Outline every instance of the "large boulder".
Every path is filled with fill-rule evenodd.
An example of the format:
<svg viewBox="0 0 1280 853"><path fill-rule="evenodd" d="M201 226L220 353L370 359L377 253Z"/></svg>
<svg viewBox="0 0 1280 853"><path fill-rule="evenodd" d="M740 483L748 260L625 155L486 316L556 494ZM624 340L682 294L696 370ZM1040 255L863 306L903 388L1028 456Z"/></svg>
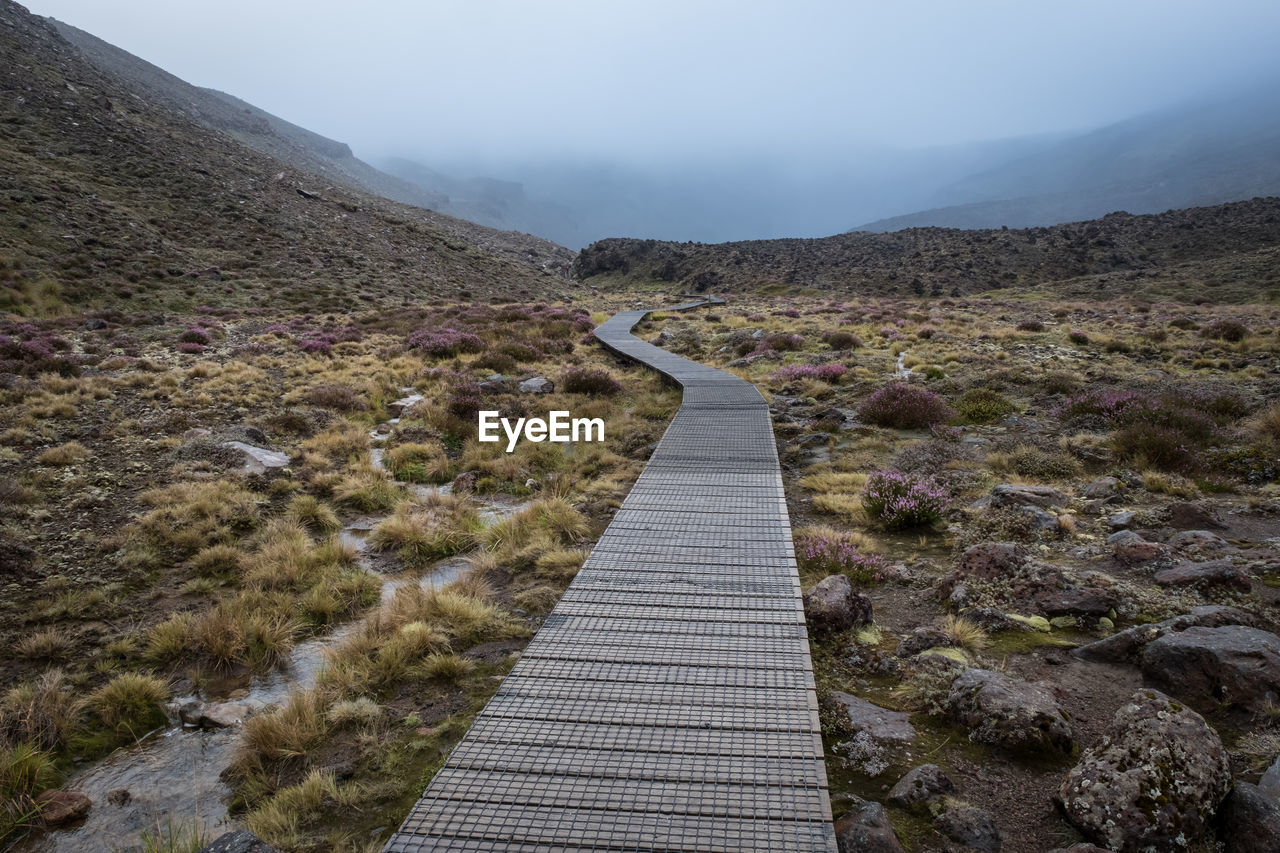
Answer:
<svg viewBox="0 0 1280 853"><path fill-rule="evenodd" d="M1257 786L1244 782L1237 782L1234 788L1222 805L1220 817L1221 835L1227 853L1275 853L1280 850L1280 799L1269 795Z"/></svg>
<svg viewBox="0 0 1280 853"><path fill-rule="evenodd" d="M838 632L857 625L867 624L872 621L872 604L866 596L854 591L848 577L841 574L826 577L804 594L804 609L816 632L821 633Z"/></svg>
<svg viewBox="0 0 1280 853"><path fill-rule="evenodd" d="M1280 637L1267 631L1243 626L1225 626L1216 628L1194 627L1179 632L1166 634L1148 645L1142 656L1142 671L1150 681L1187 701L1211 705L1226 703L1257 714L1280 701Z"/></svg>
<svg viewBox="0 0 1280 853"><path fill-rule="evenodd" d="M1230 606L1208 605L1193 608L1191 612L1157 623L1133 626L1108 637L1077 648L1071 653L1078 658L1095 662L1116 663L1136 663L1148 644L1168 633L1180 631L1196 626L1215 627L1225 625L1256 625L1255 617L1246 612Z"/></svg>
<svg viewBox="0 0 1280 853"><path fill-rule="evenodd" d="M519 383L518 388L521 393L548 394L553 392L555 388L555 383L541 376L534 376Z"/></svg>
<svg viewBox="0 0 1280 853"><path fill-rule="evenodd" d="M854 798L853 808L834 823L839 853L903 853L903 849L897 838L885 808L879 803Z"/></svg>
<svg viewBox="0 0 1280 853"><path fill-rule="evenodd" d="M1168 525L1179 530L1192 530L1225 529L1226 525L1220 522L1213 513L1202 504L1197 502L1179 501L1170 505L1168 509Z"/></svg>
<svg viewBox="0 0 1280 853"><path fill-rule="evenodd" d="M1100 742L1086 749L1078 763L1067 775L1056 797L1064 814L1086 837L1107 849L1128 853L1150 849L1165 851L1180 850L1203 835L1231 786L1230 761L1217 733L1194 711L1154 690L1146 689L1139 691L1119 709Z"/></svg>
<svg viewBox="0 0 1280 853"><path fill-rule="evenodd" d="M1073 735L1068 717L1049 690L1039 685L1017 680L998 672L982 669L968 669L952 682L947 699L948 712L952 719L969 729L972 739L1015 750L1027 749L1056 751L1069 754L1073 749Z"/></svg>

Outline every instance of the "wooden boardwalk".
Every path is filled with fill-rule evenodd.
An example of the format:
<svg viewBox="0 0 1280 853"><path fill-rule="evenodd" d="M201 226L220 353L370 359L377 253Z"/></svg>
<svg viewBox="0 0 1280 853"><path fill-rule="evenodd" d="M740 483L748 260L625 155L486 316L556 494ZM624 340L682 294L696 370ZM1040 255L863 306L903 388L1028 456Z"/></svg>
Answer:
<svg viewBox="0 0 1280 853"><path fill-rule="evenodd" d="M563 597L384 850L388 851L823 851L835 851L808 642L788 518L768 408L755 387L731 374L682 358L629 335L647 310L620 313L595 330L606 347L664 373L684 387L683 403L636 484Z"/></svg>

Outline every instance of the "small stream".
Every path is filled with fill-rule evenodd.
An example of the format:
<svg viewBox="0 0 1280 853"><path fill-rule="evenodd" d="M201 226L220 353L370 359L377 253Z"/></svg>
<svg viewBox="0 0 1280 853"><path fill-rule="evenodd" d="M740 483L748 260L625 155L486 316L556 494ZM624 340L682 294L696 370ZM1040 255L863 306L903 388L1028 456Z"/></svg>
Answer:
<svg viewBox="0 0 1280 853"><path fill-rule="evenodd" d="M904 350L898 355L894 370L891 375L899 379L909 379L911 375L912 371L904 365L908 353Z"/></svg>
<svg viewBox="0 0 1280 853"><path fill-rule="evenodd" d="M35 831L11 848L20 853L78 853L82 851L139 851L145 831L161 837L170 830L200 828L208 841L237 827L226 811L230 789L218 778L234 757L240 737L239 725L208 730L178 723L179 708L199 703L237 719L286 702L291 694L308 689L316 682L328 649L336 647L361 627L364 618L358 617L325 634L295 644L286 666L262 675L210 680L198 695L176 696L170 706L174 724L143 739L140 743L119 750L68 778L63 788L83 792L94 803L86 819L75 827L44 833ZM401 587L417 582L425 588L438 588L459 577L469 566L463 557L441 559L425 571L385 575L380 596L384 606ZM340 532L342 541L356 548L361 564L373 571L367 552L366 536L386 516L357 518ZM507 495L476 497L481 517L489 524L505 519L529 505ZM406 484L417 497L449 493L452 487ZM373 463L380 466L383 450L372 450Z"/></svg>

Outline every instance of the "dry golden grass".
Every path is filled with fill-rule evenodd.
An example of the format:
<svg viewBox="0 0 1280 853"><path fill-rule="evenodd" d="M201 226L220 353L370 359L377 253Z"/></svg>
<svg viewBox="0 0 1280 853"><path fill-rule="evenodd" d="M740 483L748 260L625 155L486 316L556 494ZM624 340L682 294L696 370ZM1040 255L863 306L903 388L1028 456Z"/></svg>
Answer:
<svg viewBox="0 0 1280 853"><path fill-rule="evenodd" d="M77 441L72 441L43 451L38 455L37 460L40 464L55 467L71 466L83 461L90 456L89 450L84 445Z"/></svg>

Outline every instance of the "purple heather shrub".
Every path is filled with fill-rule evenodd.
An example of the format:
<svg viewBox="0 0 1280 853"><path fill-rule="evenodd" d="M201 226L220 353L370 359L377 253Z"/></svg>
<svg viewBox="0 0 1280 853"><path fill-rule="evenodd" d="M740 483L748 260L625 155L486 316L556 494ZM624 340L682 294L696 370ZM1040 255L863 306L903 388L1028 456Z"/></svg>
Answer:
<svg viewBox="0 0 1280 853"><path fill-rule="evenodd" d="M304 339L299 342L299 349L304 353L316 355L327 355L331 354L332 348L336 341L332 335L323 333L312 333L312 335Z"/></svg>
<svg viewBox="0 0 1280 853"><path fill-rule="evenodd" d="M750 322L762 322L767 319L766 315L757 312L753 312L746 315L745 319Z"/></svg>
<svg viewBox="0 0 1280 853"><path fill-rule="evenodd" d="M862 504L870 517L892 530L929 524L939 519L946 510L948 493L945 487L931 477L905 473L895 468L874 473L869 476L863 491Z"/></svg>
<svg viewBox="0 0 1280 853"><path fill-rule="evenodd" d="M804 341L803 337L797 334L783 334L768 335L762 339L756 349L757 352L775 351L782 352L799 350L803 345Z"/></svg>
<svg viewBox="0 0 1280 853"><path fill-rule="evenodd" d="M178 335L178 342L199 344L203 346L209 345L212 341L212 336L207 328L201 326L193 325Z"/></svg>
<svg viewBox="0 0 1280 853"><path fill-rule="evenodd" d="M916 336L921 339L931 339L938 332L935 328L925 325L927 326L922 326L916 330Z"/></svg>
<svg viewBox="0 0 1280 853"><path fill-rule="evenodd" d="M848 370L844 364L832 363L819 365L797 365L784 367L774 372L771 378L775 382L788 382L803 379L813 379L825 382L833 382Z"/></svg>
<svg viewBox="0 0 1280 853"><path fill-rule="evenodd" d="M929 430L931 435L937 439L948 442L959 442L963 436L963 430L957 427L954 427L943 424L934 424Z"/></svg>
<svg viewBox="0 0 1280 853"><path fill-rule="evenodd" d="M1229 342L1238 342L1244 339L1248 332L1248 328L1238 321L1227 319L1215 319L1201 327L1198 333L1201 337L1208 339L1223 340Z"/></svg>
<svg viewBox="0 0 1280 853"><path fill-rule="evenodd" d="M857 335L850 332L842 331L826 331L821 334L821 340L826 343L834 350L846 350L860 348L863 344Z"/></svg>
<svg viewBox="0 0 1280 853"><path fill-rule="evenodd" d="M863 553L853 544L842 539L823 535L815 535L802 538L796 542L797 561L804 570L824 575L844 574L857 583L868 584L883 581L887 562L879 555Z"/></svg>
<svg viewBox="0 0 1280 853"><path fill-rule="evenodd" d="M263 331L264 334L270 334L274 336L283 338L289 336L289 328L282 324L277 323L266 327Z"/></svg>
<svg viewBox="0 0 1280 853"><path fill-rule="evenodd" d="M473 333L449 327L444 329L423 329L411 334L408 340L408 348L421 350L430 355L438 357L453 356L463 352L476 353L484 351L485 347L484 341Z"/></svg>
<svg viewBox="0 0 1280 853"><path fill-rule="evenodd" d="M178 344L176 348L178 352L189 354L198 354L206 351L206 347L202 344L191 341L185 341Z"/></svg>
<svg viewBox="0 0 1280 853"><path fill-rule="evenodd" d="M459 418L474 420L478 413L483 407L481 400L481 390L477 381L469 376L459 374L462 378L454 382L449 391L447 406L449 412Z"/></svg>
<svg viewBox="0 0 1280 853"><path fill-rule="evenodd" d="M893 326L884 326L880 328L879 333L887 339L885 340L897 340L901 338L901 334L897 328Z"/></svg>
<svg viewBox="0 0 1280 853"><path fill-rule="evenodd" d="M774 313L780 316L784 316L790 318L799 318L801 315L797 309L784 309Z"/></svg>
<svg viewBox="0 0 1280 853"><path fill-rule="evenodd" d="M1089 343L1089 337L1083 332L1073 330L1068 332L1067 336L1069 341L1075 344L1083 345Z"/></svg>
<svg viewBox="0 0 1280 853"><path fill-rule="evenodd" d="M900 381L883 386L868 397L859 407L858 411L860 419L871 424L902 429L917 429L928 428L946 421L955 414L943 398L927 390Z"/></svg>
<svg viewBox="0 0 1280 853"><path fill-rule="evenodd" d="M582 393L596 395L611 396L620 393L624 387L606 370L578 366L566 369L561 375L561 388L568 393Z"/></svg>

